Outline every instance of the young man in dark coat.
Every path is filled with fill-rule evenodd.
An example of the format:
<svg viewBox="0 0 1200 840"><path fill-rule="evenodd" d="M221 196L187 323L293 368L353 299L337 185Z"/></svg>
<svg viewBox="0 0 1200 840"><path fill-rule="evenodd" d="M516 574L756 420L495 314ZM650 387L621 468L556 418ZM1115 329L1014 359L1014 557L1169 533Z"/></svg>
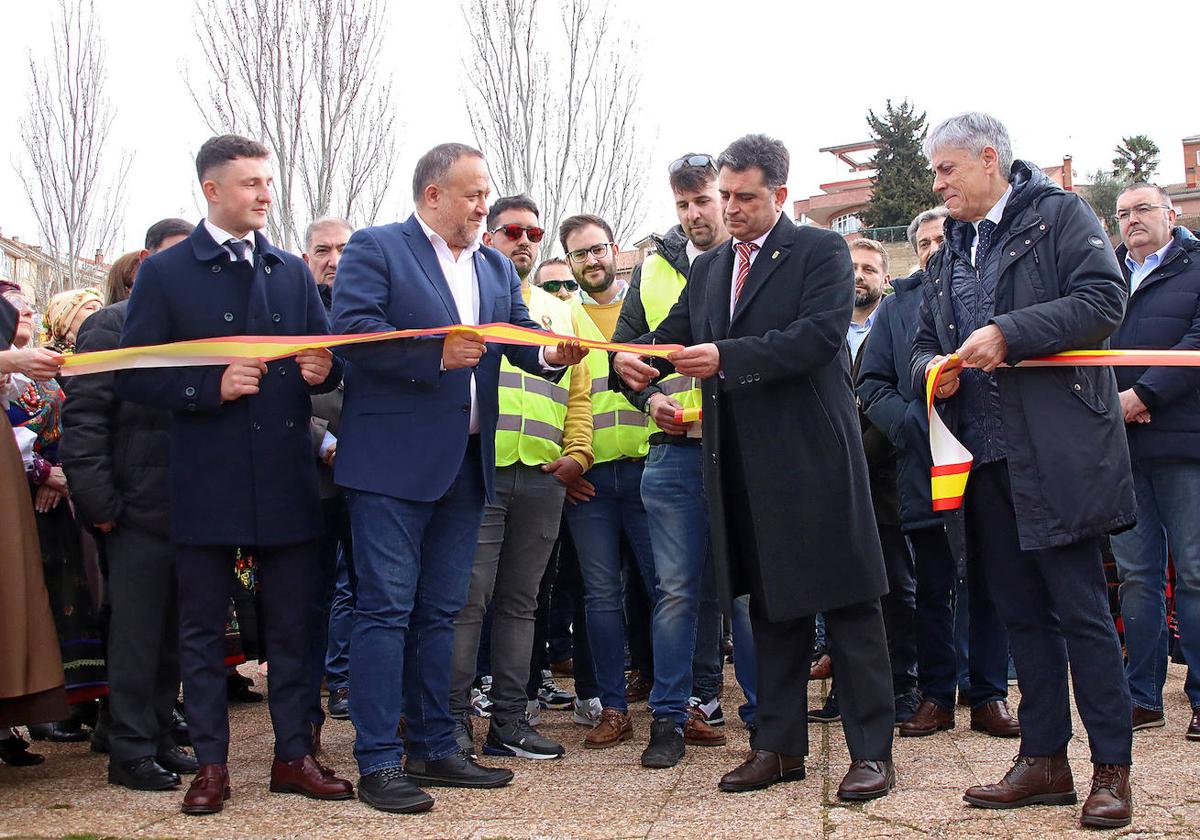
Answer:
<svg viewBox="0 0 1200 840"><path fill-rule="evenodd" d="M1109 243L1095 215L1078 195L1062 190L1034 165L1013 160L1007 130L989 114L965 113L945 121L931 132L925 145L934 173L934 190L942 194L950 214L945 243L929 262L912 361L913 392L924 393L926 371L956 352L963 365L944 375L935 395L947 424L974 457L964 503L969 548L978 552L998 610L1007 628L1021 691L1022 749L1012 768L998 784L970 787L965 800L980 808L1010 808L1033 804L1070 804L1078 801L1066 755L1071 734L1068 663L1078 708L1089 738L1094 766L1092 786L1081 817L1085 826L1116 827L1130 823L1131 710L1119 643L1110 617L1100 547L1102 536L1133 524L1135 513L1129 458L1112 369L1107 367L999 368L1065 350L1101 348L1122 319L1127 293Z"/></svg>
<svg viewBox="0 0 1200 840"><path fill-rule="evenodd" d="M789 155L780 141L750 134L732 143L718 159L718 184L725 222L733 239L695 258L680 297L663 322L638 342L688 345L668 358L680 374L701 379L704 410L702 453L718 592L728 613L735 597L750 593L750 615L758 666L758 705L748 758L720 780L720 789L736 793L803 777L808 744L805 701L816 612L823 612L828 625L851 764L836 793L841 799L860 800L886 795L896 783L891 754L895 709L880 600L888 586L873 510L845 339L854 299L854 275L847 244L835 232L796 226L784 212ZM660 372L631 353L616 353L613 366L630 387L642 391Z"/></svg>
<svg viewBox="0 0 1200 840"><path fill-rule="evenodd" d="M310 437L311 392L329 391L340 381L340 367L327 350L312 350L268 363L256 360L209 366L122 371L117 378L119 396L172 411L170 459L171 532L179 575L180 653L191 735L200 769L182 802L185 814L217 813L231 794L226 763L229 742L223 643L234 553L238 546L253 551L266 614L264 627L271 655L270 708L276 740L270 790L326 799L351 798L352 786L314 761L311 723L313 603L319 574L318 542L323 525ZM197 169L209 213L185 243L148 258L139 270L122 335L122 346L138 346L218 336L328 334L328 320L311 275L300 259L271 245L259 232L266 223L271 200L268 150L259 143L231 134L207 140L197 156Z"/></svg>

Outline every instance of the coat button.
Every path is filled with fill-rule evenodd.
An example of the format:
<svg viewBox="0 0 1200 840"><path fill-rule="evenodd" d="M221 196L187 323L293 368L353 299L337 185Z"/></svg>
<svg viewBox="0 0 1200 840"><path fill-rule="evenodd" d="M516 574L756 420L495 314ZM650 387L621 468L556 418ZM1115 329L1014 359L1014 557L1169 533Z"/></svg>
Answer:
<svg viewBox="0 0 1200 840"><path fill-rule="evenodd" d="M1079 383L1075 383L1073 387L1075 391L1081 391L1081 386Z"/></svg>
<svg viewBox="0 0 1200 840"><path fill-rule="evenodd" d="M222 269L220 265L213 265L211 268L212 273L220 273Z"/></svg>
<svg viewBox="0 0 1200 840"><path fill-rule="evenodd" d="M953 324L949 324L948 327L951 331L955 330L955 325Z"/></svg>
<svg viewBox="0 0 1200 840"><path fill-rule="evenodd" d="M717 463L718 461L718 455L714 452L711 457L713 463Z"/></svg>
<svg viewBox="0 0 1200 840"><path fill-rule="evenodd" d="M1030 245L1031 244L1031 240L1028 239L1024 241L1026 245Z"/></svg>
<svg viewBox="0 0 1200 840"><path fill-rule="evenodd" d="M274 313L272 316L272 321L275 323L279 323L281 320L281 315L278 313Z"/></svg>
<svg viewBox="0 0 1200 840"><path fill-rule="evenodd" d="M1044 231L1047 229L1045 224L1041 224L1039 227L1040 230Z"/></svg>
<svg viewBox="0 0 1200 840"><path fill-rule="evenodd" d="M258 422L254 422L252 425L252 429L255 431L259 431L261 430L261 426Z"/></svg>
<svg viewBox="0 0 1200 840"><path fill-rule="evenodd" d="M224 320L227 322L232 322L234 319L234 315L230 312L226 312L224 315Z"/></svg>
<svg viewBox="0 0 1200 840"><path fill-rule="evenodd" d="M295 424L293 420L289 419L285 421L285 426L289 429L293 428Z"/></svg>
<svg viewBox="0 0 1200 840"><path fill-rule="evenodd" d="M760 374L755 373L754 377L754 381L756 382L760 381Z"/></svg>
<svg viewBox="0 0 1200 840"><path fill-rule="evenodd" d="M1010 251L1010 256L1015 257L1017 252L1014 250L1015 251Z"/></svg>
<svg viewBox="0 0 1200 840"><path fill-rule="evenodd" d="M264 268L264 272L269 275L271 272L271 267L269 266L265 266Z"/></svg>
<svg viewBox="0 0 1200 840"><path fill-rule="evenodd" d="M285 366L280 366L278 370L279 370L279 375L284 376L287 374L287 370Z"/></svg>
<svg viewBox="0 0 1200 840"><path fill-rule="evenodd" d="M185 387L184 393L186 397L194 397L196 393L196 389L192 386Z"/></svg>
<svg viewBox="0 0 1200 840"><path fill-rule="evenodd" d="M470 412L470 404L465 404L463 405L462 405L460 410L464 413L469 414Z"/></svg>

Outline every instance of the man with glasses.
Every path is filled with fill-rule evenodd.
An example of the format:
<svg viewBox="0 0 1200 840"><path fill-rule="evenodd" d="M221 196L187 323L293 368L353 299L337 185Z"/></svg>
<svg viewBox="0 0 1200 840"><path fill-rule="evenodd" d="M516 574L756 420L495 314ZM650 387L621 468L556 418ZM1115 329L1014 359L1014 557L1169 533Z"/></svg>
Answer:
<svg viewBox="0 0 1200 840"><path fill-rule="evenodd" d="M1175 601L1182 653L1190 666L1184 688L1194 712L1185 737L1200 741L1200 520L1193 509L1200 492L1200 372L1191 367L1120 367L1114 369L1130 450L1137 507L1137 526L1110 539L1121 582L1119 591L1127 654L1126 674L1132 697L1132 728L1138 730L1164 726L1163 697L1169 642L1165 603L1167 547L1176 568ZM1185 227L1174 227L1176 214L1165 191L1153 184L1140 183L1127 186L1117 200L1117 217L1123 243L1116 252L1131 293L1123 321L1111 339L1114 348L1200 350L1200 244Z"/></svg>
<svg viewBox="0 0 1200 840"><path fill-rule="evenodd" d="M727 740L715 726L725 723L719 700L722 679L721 620L708 548L708 519L703 485L700 420L684 424L674 419L678 410L702 406L698 380L672 373L639 392L623 389L634 405L650 415L660 430L653 433L642 481L642 494L648 517L656 571L658 599L654 609L651 634L656 664L650 704L654 717L649 743L640 760L646 768L672 767L684 756L685 744L716 747ZM635 269L613 340L632 341L656 328L679 297L693 259L729 239L721 213L714 160L707 154L689 153L672 162L667 169L679 223L663 237L655 237L656 251ZM735 634L739 642L749 642L748 617ZM754 656L751 644L739 645L737 660Z"/></svg>
<svg viewBox="0 0 1200 840"><path fill-rule="evenodd" d="M584 739L586 748L608 748L632 737L632 726L627 710L624 654L626 643L622 573L621 539L624 534L653 604L654 567L647 519L640 492L644 459L649 449L650 423L625 397L609 390L608 354L591 350L586 359L591 378L594 464L581 484L582 497L567 509L567 521L577 550L584 586L587 633L602 708L599 721ZM605 341L613 336L629 285L615 276L618 250L610 224L596 215L575 215L561 222L559 236L576 281L583 290L579 336Z"/></svg>
<svg viewBox="0 0 1200 840"><path fill-rule="evenodd" d="M484 747L485 754L549 760L563 755L563 746L539 734L526 718L526 685L529 675L539 588L558 535L565 496L591 464L591 382L584 364L571 369L570 388L527 374L502 358L499 379L499 414L495 438L495 499L484 506L467 600L455 618L450 704L455 721L455 737L462 751L475 754L470 725L470 691L475 674L484 614L491 608L490 671L492 675L491 720ZM483 241L509 257L522 281L521 294L533 321L555 333L573 335L572 307L525 281L537 259L543 232L538 225L538 207L527 195L500 198L489 211Z"/></svg>
<svg viewBox="0 0 1200 840"><path fill-rule="evenodd" d="M542 262L533 274L533 284L562 300L570 300L578 296L579 286L574 279L570 266L564 258L552 258Z"/></svg>

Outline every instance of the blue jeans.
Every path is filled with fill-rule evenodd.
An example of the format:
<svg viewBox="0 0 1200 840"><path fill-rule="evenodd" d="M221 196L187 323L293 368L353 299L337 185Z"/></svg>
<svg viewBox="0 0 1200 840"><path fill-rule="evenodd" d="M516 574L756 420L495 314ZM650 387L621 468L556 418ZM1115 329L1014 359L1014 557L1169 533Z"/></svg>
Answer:
<svg viewBox="0 0 1200 840"><path fill-rule="evenodd" d="M595 465L585 475L595 488L595 496L587 502L567 506L567 520L577 552L583 582L588 638L602 707L626 711L624 667L625 634L620 539L623 532L634 553L639 569L646 580L654 580L653 559L646 513L641 496L642 460L618 460Z"/></svg>
<svg viewBox="0 0 1200 840"><path fill-rule="evenodd" d="M646 460L640 490L650 527L657 595L652 621L652 639L655 666L653 687L648 701L655 718L670 717L683 724L688 718L688 699L693 687L693 657L696 652L698 613L703 590L711 598L715 598L714 586L705 584L713 577L712 564L708 557L708 532L707 509L702 482L700 445L662 444L652 447Z"/></svg>
<svg viewBox="0 0 1200 840"><path fill-rule="evenodd" d="M733 601L733 614L731 618L734 653L735 676L747 699L746 703L740 706L738 712L743 722L748 726L753 724L757 705L757 664L752 631L749 614L749 595L742 595Z"/></svg>
<svg viewBox="0 0 1200 840"><path fill-rule="evenodd" d="M1175 596L1176 613L1179 623L1180 647L1189 666L1184 688L1193 708L1200 706L1200 518L1197 514L1197 502L1200 498L1200 463L1182 462L1133 466L1133 475L1137 506L1137 526L1110 538L1120 580L1119 595L1124 626L1127 655L1126 675L1134 704L1146 709L1162 710L1162 691L1166 679L1169 643L1165 604L1168 543L1176 571Z"/></svg>
<svg viewBox="0 0 1200 840"><path fill-rule="evenodd" d="M401 765L406 745L408 756L431 761L452 755L457 751L449 705L454 617L466 602L477 539L483 513L484 495L478 438L473 435L457 477L445 495L435 502L419 502L359 491L346 490L351 516L358 588L350 655L351 718L357 733L354 753L362 775ZM396 730L403 711L407 719L406 739L403 745Z"/></svg>

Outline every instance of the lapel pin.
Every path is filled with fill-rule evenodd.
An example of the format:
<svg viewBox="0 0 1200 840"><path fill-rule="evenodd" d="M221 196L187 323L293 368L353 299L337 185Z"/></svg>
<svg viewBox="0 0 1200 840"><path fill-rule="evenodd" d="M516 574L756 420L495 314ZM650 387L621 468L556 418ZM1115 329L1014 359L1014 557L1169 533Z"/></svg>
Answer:
<svg viewBox="0 0 1200 840"><path fill-rule="evenodd" d="M780 253L777 249L776 251L774 251L772 255L772 260L777 259Z"/></svg>

